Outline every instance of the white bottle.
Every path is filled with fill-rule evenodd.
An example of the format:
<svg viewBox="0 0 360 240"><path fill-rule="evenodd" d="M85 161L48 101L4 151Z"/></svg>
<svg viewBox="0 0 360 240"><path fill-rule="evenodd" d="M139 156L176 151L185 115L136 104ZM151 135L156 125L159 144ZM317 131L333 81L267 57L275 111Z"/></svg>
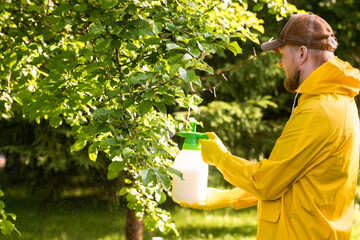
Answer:
<svg viewBox="0 0 360 240"><path fill-rule="evenodd" d="M183 180L176 175L173 176L172 198L176 202L182 202L191 204L201 202L206 200L207 189L208 173L208 164L202 161L201 152L201 145L198 144L198 138L207 138L206 134L196 132L196 123L191 123L193 128L193 132L180 132L179 136L185 137L185 141L183 145L183 148L177 156L174 162L173 168L181 172Z"/></svg>

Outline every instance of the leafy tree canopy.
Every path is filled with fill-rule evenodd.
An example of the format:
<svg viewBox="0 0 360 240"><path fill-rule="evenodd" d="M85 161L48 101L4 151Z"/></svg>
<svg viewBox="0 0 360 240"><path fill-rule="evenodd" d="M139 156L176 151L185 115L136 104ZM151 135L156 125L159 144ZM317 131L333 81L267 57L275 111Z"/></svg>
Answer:
<svg viewBox="0 0 360 240"><path fill-rule="evenodd" d="M173 158L178 151L177 145L171 138L184 124L175 120L171 113L176 107L195 111L202 100L199 94L202 90L204 80L200 76L214 73L205 56L229 50L236 55L243 53L239 43L249 41L259 43L258 34L264 32L263 21L255 14L265 6L269 12L279 19L297 10L293 5L287 4L286 0L257 0L249 10L248 1L161 0L157 1L137 0L94 0L14 1L6 0L0 2L1 41L0 46L0 118L11 120L15 107L20 108L24 117L39 122L47 119L52 127L69 126L76 140L70 148L73 153L87 148L89 160L96 161L100 152L104 152L111 161L107 173L108 179L114 179L121 175L126 176L120 195L126 196L129 208L136 210L137 217L144 217L147 229L176 230L170 219L170 214L158 206L165 201L171 185L171 174L180 174L171 168ZM6 226L2 220L0 227Z"/></svg>

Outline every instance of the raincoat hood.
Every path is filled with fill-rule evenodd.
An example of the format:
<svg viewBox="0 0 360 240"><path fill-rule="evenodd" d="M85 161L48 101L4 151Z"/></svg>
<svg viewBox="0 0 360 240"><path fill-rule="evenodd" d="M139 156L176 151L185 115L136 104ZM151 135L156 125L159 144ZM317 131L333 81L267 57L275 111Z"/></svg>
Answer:
<svg viewBox="0 0 360 240"><path fill-rule="evenodd" d="M345 62L336 57L334 57L311 73L299 87L296 91L302 94L324 94L335 93L352 97L354 97L359 94L360 84L360 73L358 69L354 68L347 62Z"/></svg>

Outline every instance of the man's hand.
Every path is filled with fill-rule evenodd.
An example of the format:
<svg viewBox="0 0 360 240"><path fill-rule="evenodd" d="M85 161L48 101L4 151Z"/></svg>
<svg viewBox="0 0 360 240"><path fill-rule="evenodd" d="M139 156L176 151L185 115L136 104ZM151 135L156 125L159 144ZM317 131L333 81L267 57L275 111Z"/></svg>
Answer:
<svg viewBox="0 0 360 240"><path fill-rule="evenodd" d="M198 141L201 146L201 154L204 162L208 163L210 165L215 165L217 168L221 162L230 154L219 138L218 138L216 134L212 132L207 132L206 134L209 138L210 140L203 139L199 139L199 141Z"/></svg>
<svg viewBox="0 0 360 240"><path fill-rule="evenodd" d="M182 202L179 203L181 206L196 209L208 210L212 210L226 207L233 206L237 209L245 208L253 206L257 204L258 199L249 193L241 189L237 188L230 190L222 190L211 188L207 188L207 197L205 201L199 203L195 203L191 204Z"/></svg>
<svg viewBox="0 0 360 240"><path fill-rule="evenodd" d="M199 203L187 204L189 203L180 202L181 206L195 209L212 210L226 207L231 206L234 204L233 194L231 194L231 190L220 190L212 188L208 188L207 191L207 196L205 201Z"/></svg>

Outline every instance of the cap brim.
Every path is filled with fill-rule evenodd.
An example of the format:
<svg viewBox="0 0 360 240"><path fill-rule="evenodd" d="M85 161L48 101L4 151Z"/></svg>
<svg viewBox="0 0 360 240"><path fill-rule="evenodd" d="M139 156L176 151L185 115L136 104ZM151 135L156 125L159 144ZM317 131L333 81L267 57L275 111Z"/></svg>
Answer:
<svg viewBox="0 0 360 240"><path fill-rule="evenodd" d="M261 49L264 51L274 50L285 45L286 44L282 42L276 39L276 40L271 41L261 44Z"/></svg>

